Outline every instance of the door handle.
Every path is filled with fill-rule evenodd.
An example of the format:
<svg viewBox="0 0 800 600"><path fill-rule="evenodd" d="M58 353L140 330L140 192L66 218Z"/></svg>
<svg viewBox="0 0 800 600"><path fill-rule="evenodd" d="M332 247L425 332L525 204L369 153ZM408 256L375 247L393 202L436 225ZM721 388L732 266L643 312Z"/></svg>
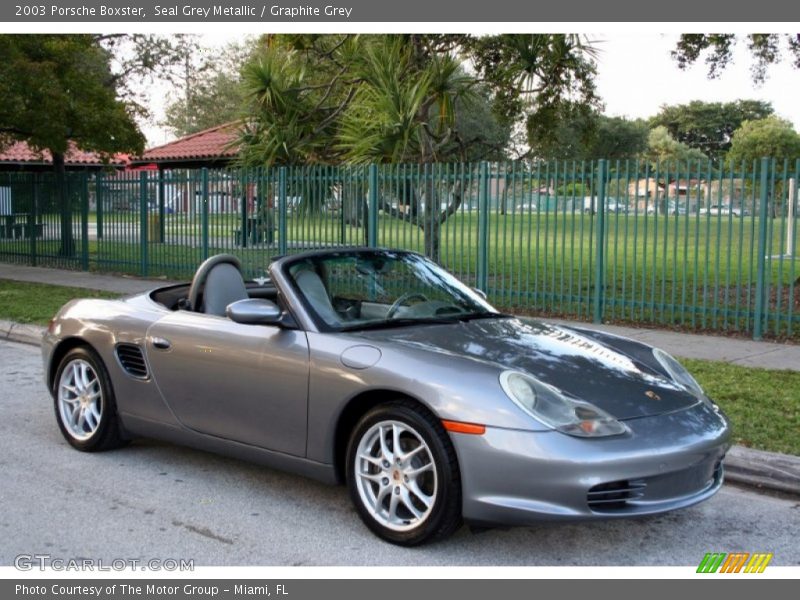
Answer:
<svg viewBox="0 0 800 600"><path fill-rule="evenodd" d="M153 347L158 349L165 350L169 349L171 346L171 342L167 339L159 337L154 337L150 339Z"/></svg>

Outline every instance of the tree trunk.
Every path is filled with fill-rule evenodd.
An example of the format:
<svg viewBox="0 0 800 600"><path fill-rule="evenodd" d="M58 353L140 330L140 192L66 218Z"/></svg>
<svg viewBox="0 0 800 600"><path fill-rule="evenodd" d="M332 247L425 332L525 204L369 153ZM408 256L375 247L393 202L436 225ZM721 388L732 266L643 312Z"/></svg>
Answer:
<svg viewBox="0 0 800 600"><path fill-rule="evenodd" d="M429 177L425 182L425 200L424 219L422 225L424 236L425 255L437 262L439 257L440 236L439 201L434 183Z"/></svg>
<svg viewBox="0 0 800 600"><path fill-rule="evenodd" d="M59 256L71 258L75 256L75 244L72 226L72 209L70 201L70 196L67 189L67 181L64 154L51 151L55 178L55 190L57 202L60 213L60 241Z"/></svg>
<svg viewBox="0 0 800 600"><path fill-rule="evenodd" d="M362 185L351 186L345 185L342 190L341 199L341 207L344 223L353 227L361 227L363 219L365 215L365 205L364 195L365 191Z"/></svg>
<svg viewBox="0 0 800 600"><path fill-rule="evenodd" d="M369 230L370 225L369 210L369 204L367 199L366 192L359 195L358 201L360 209L362 231L363 237L362 242L364 246L368 246L370 233Z"/></svg>
<svg viewBox="0 0 800 600"><path fill-rule="evenodd" d="M506 173L503 182L503 189L501 195L501 199L500 214L504 216L507 214L508 206L508 177Z"/></svg>
<svg viewBox="0 0 800 600"><path fill-rule="evenodd" d="M441 227L438 219L434 219L433 222L427 221L423 229L424 233L425 249L426 256L437 262L439 261L440 245L440 231Z"/></svg>
<svg viewBox="0 0 800 600"><path fill-rule="evenodd" d="M404 212L410 220L416 219L419 213L419 195L416 190L413 179L413 177L409 177L401 191L400 203L397 206L404 205Z"/></svg>

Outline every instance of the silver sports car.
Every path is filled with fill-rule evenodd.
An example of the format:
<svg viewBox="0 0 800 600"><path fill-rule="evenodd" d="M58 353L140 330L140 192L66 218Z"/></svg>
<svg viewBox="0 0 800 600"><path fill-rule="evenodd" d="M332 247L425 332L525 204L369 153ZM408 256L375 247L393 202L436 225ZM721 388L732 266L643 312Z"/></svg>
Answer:
<svg viewBox="0 0 800 600"><path fill-rule="evenodd" d="M478 290L470 289L432 261L412 252L366 249L336 249L282 257L271 262L268 278L244 282L237 257L219 254L202 263L192 281L117 300L84 299L67 303L52 321L42 343L46 381L53 395L57 422L66 440L80 451L99 451L119 447L137 435L158 438L231 455L333 483L345 481L361 519L378 537L410 546L448 535L464 521L478 525L527 524L544 519L601 519L651 514L689 506L712 496L723 483L723 459L731 438L727 419L691 376L672 356L636 341L586 329L525 320L496 311Z"/></svg>

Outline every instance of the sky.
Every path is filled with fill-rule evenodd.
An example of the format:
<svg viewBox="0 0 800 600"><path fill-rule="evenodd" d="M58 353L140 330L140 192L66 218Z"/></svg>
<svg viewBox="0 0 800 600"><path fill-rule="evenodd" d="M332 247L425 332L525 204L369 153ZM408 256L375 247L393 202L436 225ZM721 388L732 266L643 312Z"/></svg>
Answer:
<svg viewBox="0 0 800 600"><path fill-rule="evenodd" d="M750 77L751 59L742 42L735 49L733 62L718 79L708 80L706 66L701 62L684 71L680 70L670 54L679 35L675 33L626 33L617 31L609 34L587 34L599 49L597 85L598 92L604 103L606 115L644 118L654 115L662 104L681 104L696 100L709 101L732 101L738 99L759 99L771 102L778 115L789 119L800 132L800 71L792 67L787 60L770 68L768 80L757 88ZM150 96L153 118L143 128L150 146L162 144L174 138L169 131L157 124L163 119L165 101L168 96L168 89L156 87ZM200 42L212 52L231 41L241 40L242 34L206 33L200 35Z"/></svg>
<svg viewBox="0 0 800 600"><path fill-rule="evenodd" d="M670 55L679 36L675 34L653 34L631 35L616 33L608 36L598 35L602 52L599 58L597 85L598 91L606 106L606 114L613 116L648 117L657 113L661 104L684 104L692 100L715 101L732 101L738 99L757 99L771 102L778 115L788 119L800 130L800 70L794 69L787 60L770 68L768 80L759 88L754 85L750 75L751 59L744 44L740 43L735 49L734 60L719 79L708 80L706 66L702 61L682 72Z"/></svg>

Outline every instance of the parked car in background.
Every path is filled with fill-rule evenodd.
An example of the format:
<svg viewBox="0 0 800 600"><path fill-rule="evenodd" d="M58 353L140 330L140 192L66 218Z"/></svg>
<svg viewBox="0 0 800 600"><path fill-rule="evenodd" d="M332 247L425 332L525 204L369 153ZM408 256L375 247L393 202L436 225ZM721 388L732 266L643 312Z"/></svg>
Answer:
<svg viewBox="0 0 800 600"><path fill-rule="evenodd" d="M686 205L682 203L677 203L673 201L670 201L666 210L667 214L672 215L686 215L688 212ZM662 207L662 204L652 204L648 206L646 211L648 215L662 214L665 212Z"/></svg>
<svg viewBox="0 0 800 600"><path fill-rule="evenodd" d="M670 214L675 215L685 215L689 212L688 211L685 205L677 205L677 206L670 208Z"/></svg>
<svg viewBox="0 0 800 600"><path fill-rule="evenodd" d="M610 197L605 199L605 209L607 213L627 213L629 209L628 205L625 203ZM597 199L591 196L583 198L583 209L584 213L596 213L596 207Z"/></svg>
<svg viewBox="0 0 800 600"><path fill-rule="evenodd" d="M160 210L157 202L151 199L148 203L148 212L157 212ZM165 214L174 214L174 207L165 204L164 210Z"/></svg>
<svg viewBox="0 0 800 600"><path fill-rule="evenodd" d="M519 212L533 212L537 210L537 203L532 201L528 202L521 202L517 204L515 208Z"/></svg>
<svg viewBox="0 0 800 600"><path fill-rule="evenodd" d="M713 216L727 216L732 215L740 218L743 214L742 208L737 207L731 207L730 205L720 204L713 204L706 208L700 209L699 214Z"/></svg>
<svg viewBox="0 0 800 600"><path fill-rule="evenodd" d="M629 208L627 204L623 202L612 199L606 199L606 211L612 213L627 213Z"/></svg>

